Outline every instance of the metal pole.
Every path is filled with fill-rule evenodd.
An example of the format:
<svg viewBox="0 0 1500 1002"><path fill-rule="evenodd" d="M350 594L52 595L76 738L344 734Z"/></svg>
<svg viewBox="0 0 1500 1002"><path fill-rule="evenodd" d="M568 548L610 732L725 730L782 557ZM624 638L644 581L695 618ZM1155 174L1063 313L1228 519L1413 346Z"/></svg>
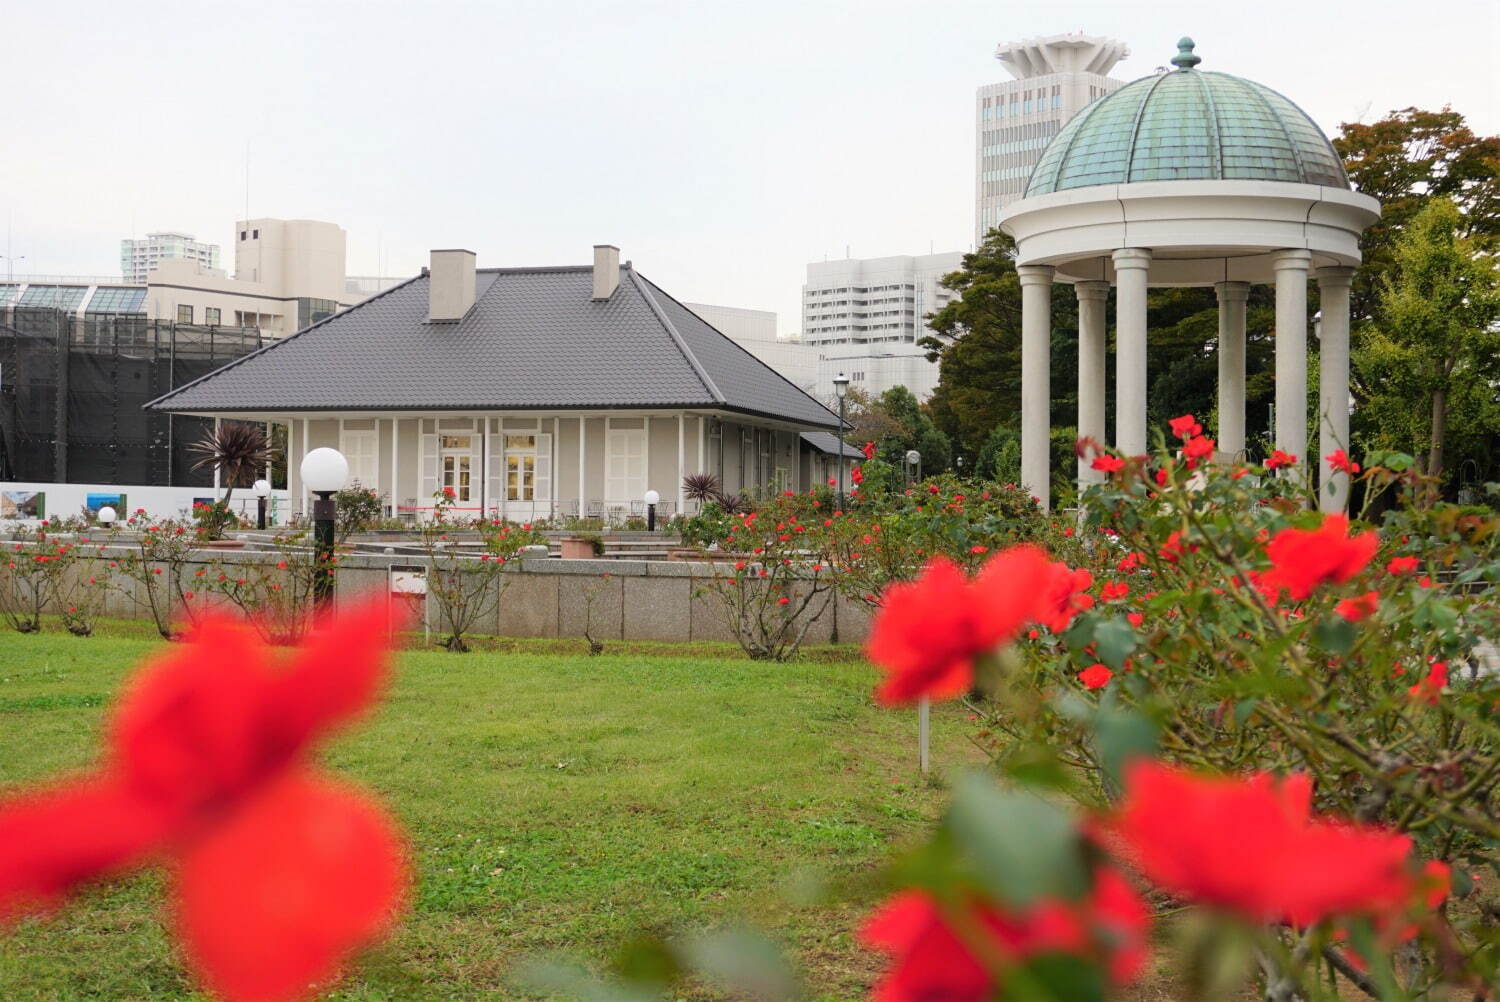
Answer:
<svg viewBox="0 0 1500 1002"><path fill-rule="evenodd" d="M845 470L844 443L846 404L844 393L839 393L839 415L840 425L838 437L838 451L837 460L839 473L838 480L838 499L837 508L841 511L845 506Z"/></svg>
<svg viewBox="0 0 1500 1002"><path fill-rule="evenodd" d="M654 504L647 504L647 532L654 532L656 529L656 519L657 515L656 510L657 506Z"/></svg>
<svg viewBox="0 0 1500 1002"><path fill-rule="evenodd" d="M258 497L258 509L257 528L263 531L266 527L267 505L267 497Z"/></svg>
<svg viewBox="0 0 1500 1002"><path fill-rule="evenodd" d="M928 773L930 764L929 745L930 700L924 696L919 703L918 715L919 735L919 759L920 771L924 776Z"/></svg>
<svg viewBox="0 0 1500 1002"><path fill-rule="evenodd" d="M334 550L336 503L333 498L333 492L319 491L312 505L312 515L314 530L314 550L315 568L313 592L315 608L320 612L330 611L333 602L335 589L334 570Z"/></svg>

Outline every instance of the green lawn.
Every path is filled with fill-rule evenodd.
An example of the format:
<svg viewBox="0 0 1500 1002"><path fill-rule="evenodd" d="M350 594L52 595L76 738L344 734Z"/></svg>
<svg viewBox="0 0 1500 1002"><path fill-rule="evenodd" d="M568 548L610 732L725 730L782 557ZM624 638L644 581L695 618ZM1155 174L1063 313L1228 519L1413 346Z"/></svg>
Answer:
<svg viewBox="0 0 1500 1002"><path fill-rule="evenodd" d="M559 949L597 962L639 930L686 930L744 915L774 929L799 961L814 998L844 999L863 995L876 967L851 938L861 914L855 905L791 903L792 875L854 876L872 871L889 847L916 836L939 811L942 791L917 779L914 713L882 711L869 698L875 672L862 662L809 660L784 666L748 662L733 649L694 648L691 656L610 652L598 657L522 648L466 655L409 651L401 657L393 691L375 718L329 748L328 764L373 789L393 806L415 848L418 875L412 910L392 940L368 956L335 997L348 1000L508 998L517 962ZM0 939L0 998L11 1000L151 1000L195 998L160 923L161 877L154 871L94 890L49 921L28 921ZM122 627L112 636L0 635L0 790L87 765L96 752L102 715L127 671L160 643ZM956 710L934 714L934 761L948 767L970 759Z"/></svg>

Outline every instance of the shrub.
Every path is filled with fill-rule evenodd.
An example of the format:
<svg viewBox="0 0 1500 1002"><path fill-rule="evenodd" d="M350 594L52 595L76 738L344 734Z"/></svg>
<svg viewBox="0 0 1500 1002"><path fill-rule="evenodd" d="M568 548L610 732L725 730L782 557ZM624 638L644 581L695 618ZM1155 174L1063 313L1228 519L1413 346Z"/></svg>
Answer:
<svg viewBox="0 0 1500 1002"><path fill-rule="evenodd" d="M334 495L336 506L336 520L335 524L336 542L343 544L352 533L371 530L382 522L384 512L383 498L375 490L363 487L356 481Z"/></svg>

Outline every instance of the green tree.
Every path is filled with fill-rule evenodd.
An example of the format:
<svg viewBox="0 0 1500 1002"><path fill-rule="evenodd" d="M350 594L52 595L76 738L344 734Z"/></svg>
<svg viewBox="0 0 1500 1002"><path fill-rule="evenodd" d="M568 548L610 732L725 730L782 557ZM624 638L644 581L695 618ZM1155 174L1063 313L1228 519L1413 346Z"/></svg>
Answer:
<svg viewBox="0 0 1500 1002"><path fill-rule="evenodd" d="M878 398L877 407L891 422L892 431L877 442L877 457L899 468L903 465L906 452L915 448L921 455L923 476L944 472L953 464L953 450L947 435L937 428L932 418L906 387L896 386L889 389Z"/></svg>
<svg viewBox="0 0 1500 1002"><path fill-rule="evenodd" d="M1476 457L1500 423L1497 388L1500 384L1500 274L1494 258L1480 249L1480 240L1456 204L1447 198L1432 198L1410 222L1390 249L1390 266L1380 285L1377 308L1380 320L1355 352L1355 363L1365 385L1372 388L1363 406L1374 429L1369 444L1424 454L1426 473L1436 477L1448 471L1448 455Z"/></svg>
<svg viewBox="0 0 1500 1002"><path fill-rule="evenodd" d="M1491 251L1500 240L1500 137L1477 137L1465 122L1464 116L1447 107L1435 112L1411 107L1393 112L1372 124L1344 123L1334 145L1355 188L1382 201L1382 218L1361 236L1363 263L1352 290L1352 313L1356 328L1378 322L1383 277L1394 264L1394 247L1400 234L1431 199L1448 199L1457 204L1461 212L1460 234Z"/></svg>
<svg viewBox="0 0 1500 1002"><path fill-rule="evenodd" d="M964 256L961 269L944 277L941 285L960 294L927 320L934 333L919 342L940 365L940 382L929 405L936 425L949 437L958 454L976 460L997 425L1004 423L1019 427L1021 391L1021 310L1020 287L1014 264L1015 244L1008 235L993 229L978 250ZM1052 424L1072 424L1076 418L1076 346L1077 302L1071 287L1061 284L1054 286L1052 308Z"/></svg>

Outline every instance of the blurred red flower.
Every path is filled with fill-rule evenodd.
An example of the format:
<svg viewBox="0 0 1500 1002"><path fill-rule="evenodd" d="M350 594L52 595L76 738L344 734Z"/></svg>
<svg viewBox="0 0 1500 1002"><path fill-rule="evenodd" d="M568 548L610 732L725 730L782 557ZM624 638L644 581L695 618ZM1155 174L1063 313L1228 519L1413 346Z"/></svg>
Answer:
<svg viewBox="0 0 1500 1002"><path fill-rule="evenodd" d="M1373 558L1379 543L1377 534L1372 530L1349 538L1347 517L1332 513L1314 530L1284 529L1271 539L1266 549L1273 568L1260 576L1261 583L1268 587L1285 588L1295 601L1304 601L1321 583L1344 583L1360 572Z"/></svg>
<svg viewBox="0 0 1500 1002"><path fill-rule="evenodd" d="M1419 558L1412 556L1398 556L1392 558L1387 564L1385 568L1389 574L1400 576L1412 573L1419 567Z"/></svg>
<svg viewBox="0 0 1500 1002"><path fill-rule="evenodd" d="M342 611L334 625L318 631L288 658L279 657L246 626L223 619L206 620L191 640L150 664L131 684L114 717L105 764L99 773L0 801L0 921L56 907L83 883L122 872L162 856L174 859L174 921L189 960L205 984L225 1000L266 1002L307 998L336 973L355 948L381 935L394 915L406 881L404 855L392 821L365 796L322 777L309 759L312 744L374 703L385 675L387 611L384 602L371 602Z"/></svg>
<svg viewBox="0 0 1500 1002"><path fill-rule="evenodd" d="M1125 797L1113 826L1128 848L1127 857L1164 890L1241 914L1253 921L1285 920L1305 926L1332 915L1378 911L1395 906L1407 892L1406 864L1412 840L1379 828L1314 819L1310 814L1311 780L1303 773L1278 780L1263 772L1246 779L1197 776L1153 761L1138 761L1127 768Z"/></svg>
<svg viewBox="0 0 1500 1002"><path fill-rule="evenodd" d="M1078 674L1079 681L1089 690L1094 690L1106 687L1113 677L1112 671L1105 664L1099 663L1091 666Z"/></svg>
<svg viewBox="0 0 1500 1002"><path fill-rule="evenodd" d="M1351 622L1357 622L1363 620L1376 613L1379 607L1379 593L1375 591L1370 591L1356 597L1340 601L1335 607L1335 611L1338 615Z"/></svg>
<svg viewBox="0 0 1500 1002"><path fill-rule="evenodd" d="M1409 688L1408 693L1412 699L1433 706L1437 706L1442 690L1448 686L1448 668L1445 662L1438 661L1433 663L1426 678Z"/></svg>
<svg viewBox="0 0 1500 1002"><path fill-rule="evenodd" d="M1125 461L1119 457L1105 454L1098 456L1091 461L1091 469L1109 474L1121 471L1125 465Z"/></svg>
<svg viewBox="0 0 1500 1002"><path fill-rule="evenodd" d="M1186 441L1202 434L1203 429L1191 414L1186 414L1169 420L1169 425L1172 431L1179 439Z"/></svg>
<svg viewBox="0 0 1500 1002"><path fill-rule="evenodd" d="M1019 914L977 897L955 907L967 912L969 934L986 936L983 960L950 924L938 902L925 890L906 890L889 899L863 926L859 935L867 945L892 957L893 963L874 988L873 1002L973 1002L1002 997L1006 970L1040 954L1067 953L1103 966L1111 983L1126 984L1139 976L1148 958L1149 910L1130 886L1113 868L1101 867L1095 872L1093 890L1082 901L1043 900Z"/></svg>
<svg viewBox="0 0 1500 1002"><path fill-rule="evenodd" d="M1274 470L1280 468L1294 466L1297 462L1297 457L1287 453L1280 449L1275 449L1263 464L1267 470Z"/></svg>
<svg viewBox="0 0 1500 1002"><path fill-rule="evenodd" d="M922 697L945 699L958 696L972 686L974 660L1015 637L1023 625L1033 617L1040 586L1049 579L1051 566L1042 550L1031 546L1016 546L991 557L972 581L956 565L942 556L931 561L917 580L894 585L886 591L867 642L868 657L888 673L876 695L886 705L910 703Z"/></svg>
<svg viewBox="0 0 1500 1002"><path fill-rule="evenodd" d="M1039 597L1040 603L1034 620L1055 633L1061 633L1066 629L1078 612L1092 608L1095 598L1087 593L1093 583L1092 573L1085 569L1075 570L1062 561L1048 564L1048 574Z"/></svg>
<svg viewBox="0 0 1500 1002"><path fill-rule="evenodd" d="M1338 449L1324 458L1334 472L1341 472L1353 475L1359 474L1361 470L1360 464L1351 460L1347 455L1344 449Z"/></svg>

